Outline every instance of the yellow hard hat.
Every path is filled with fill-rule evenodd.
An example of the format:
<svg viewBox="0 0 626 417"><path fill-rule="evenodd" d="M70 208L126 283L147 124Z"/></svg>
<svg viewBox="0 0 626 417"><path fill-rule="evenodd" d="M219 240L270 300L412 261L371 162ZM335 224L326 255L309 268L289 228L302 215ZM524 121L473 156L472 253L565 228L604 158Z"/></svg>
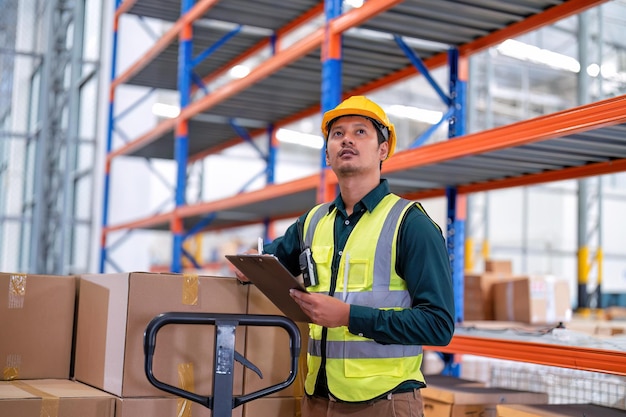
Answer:
<svg viewBox="0 0 626 417"><path fill-rule="evenodd" d="M326 112L323 115L321 128L325 139L328 139L329 124L338 117L352 115L367 117L373 121L375 125L387 139L389 144L388 158L394 153L396 142L396 137L394 125L389 120L386 114L381 107L371 100L364 96L352 96L345 100L333 109Z"/></svg>

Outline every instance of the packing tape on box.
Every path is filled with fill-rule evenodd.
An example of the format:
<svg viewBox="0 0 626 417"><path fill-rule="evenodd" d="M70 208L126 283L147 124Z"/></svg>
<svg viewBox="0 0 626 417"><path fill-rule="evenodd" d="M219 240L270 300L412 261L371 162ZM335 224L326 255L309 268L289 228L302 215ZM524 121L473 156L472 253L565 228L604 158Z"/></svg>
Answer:
<svg viewBox="0 0 626 417"><path fill-rule="evenodd" d="M199 280L197 274L184 274L183 277L182 304L187 305L198 305L198 294Z"/></svg>
<svg viewBox="0 0 626 417"><path fill-rule="evenodd" d="M41 417L59 417L59 397L53 395L32 386L22 380L19 381L11 381L11 384L15 386L24 391L41 398L42 402L40 413Z"/></svg>
<svg viewBox="0 0 626 417"><path fill-rule="evenodd" d="M19 371L21 363L21 355L17 354L8 354L7 357L6 364L3 370L3 380L9 381L13 380L18 379L19 375Z"/></svg>
<svg viewBox="0 0 626 417"><path fill-rule="evenodd" d="M26 290L26 286L27 276L20 274L10 275L9 283L8 300L8 308L10 309L23 308Z"/></svg>
<svg viewBox="0 0 626 417"><path fill-rule="evenodd" d="M186 391L195 392L194 368L192 363L182 363L178 365L179 388ZM192 405L190 401L185 399L179 398L177 402L177 412L176 417L191 417Z"/></svg>
<svg viewBox="0 0 626 417"><path fill-rule="evenodd" d="M506 283L505 291L506 291L505 295L506 303L507 317L507 321L515 321L514 312L514 281L510 281Z"/></svg>

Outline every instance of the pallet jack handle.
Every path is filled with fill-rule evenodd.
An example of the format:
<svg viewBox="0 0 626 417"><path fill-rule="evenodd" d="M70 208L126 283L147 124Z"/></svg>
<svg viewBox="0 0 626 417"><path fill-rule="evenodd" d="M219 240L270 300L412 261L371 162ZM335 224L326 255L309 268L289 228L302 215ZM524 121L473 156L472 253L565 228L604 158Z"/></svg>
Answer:
<svg viewBox="0 0 626 417"><path fill-rule="evenodd" d="M235 314L170 312L161 314L152 319L146 328L144 336L145 371L147 378L152 385L161 390L203 405L214 411L213 416L231 416L234 408L245 403L281 390L292 384L296 379L301 340L300 332L295 323L287 317L274 315L253 315ZM213 396L203 396L171 385L160 381L154 376L152 366L156 345L157 333L164 326L170 324L185 324L212 325L216 326L214 356ZM234 361L238 355L235 351L235 330L238 325L255 326L281 327L288 332L290 339L291 369L288 378L282 382L245 395L237 396L232 396Z"/></svg>

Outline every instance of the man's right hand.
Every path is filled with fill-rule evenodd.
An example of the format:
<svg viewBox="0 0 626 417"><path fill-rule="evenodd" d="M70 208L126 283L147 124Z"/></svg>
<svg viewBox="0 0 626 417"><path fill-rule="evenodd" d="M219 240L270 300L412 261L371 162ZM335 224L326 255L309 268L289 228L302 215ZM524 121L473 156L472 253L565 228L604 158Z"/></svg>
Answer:
<svg viewBox="0 0 626 417"><path fill-rule="evenodd" d="M231 265L236 276L236 277L240 282L245 283L249 283L250 281L247 277L247 276L243 274L240 270L233 265ZM254 249L250 249L246 251L242 254L258 254L258 250Z"/></svg>

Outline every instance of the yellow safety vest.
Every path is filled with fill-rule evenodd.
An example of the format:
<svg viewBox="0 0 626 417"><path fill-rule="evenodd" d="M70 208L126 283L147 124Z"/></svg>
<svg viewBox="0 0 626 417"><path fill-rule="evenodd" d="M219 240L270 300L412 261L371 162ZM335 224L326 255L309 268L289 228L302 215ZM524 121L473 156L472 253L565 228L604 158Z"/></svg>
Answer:
<svg viewBox="0 0 626 417"><path fill-rule="evenodd" d="M411 309L411 298L407 290L406 282L395 271L397 237L403 215L414 203L388 193L372 212L365 212L352 231L342 253L334 296L350 304L360 305L383 309ZM350 333L347 326L328 329L326 344L326 371L329 392L337 399L350 402L368 401L389 392L403 382L408 380L425 381L420 369L422 358L422 347L414 345L380 344L371 339ZM336 210L328 214L328 203L313 208L305 220L305 241L311 248L317 266L318 286L308 287L308 291L329 294L331 286L331 267L334 243L333 234ZM313 394L321 362L322 326L311 324L307 358L308 372L305 383L305 389L308 394Z"/></svg>

